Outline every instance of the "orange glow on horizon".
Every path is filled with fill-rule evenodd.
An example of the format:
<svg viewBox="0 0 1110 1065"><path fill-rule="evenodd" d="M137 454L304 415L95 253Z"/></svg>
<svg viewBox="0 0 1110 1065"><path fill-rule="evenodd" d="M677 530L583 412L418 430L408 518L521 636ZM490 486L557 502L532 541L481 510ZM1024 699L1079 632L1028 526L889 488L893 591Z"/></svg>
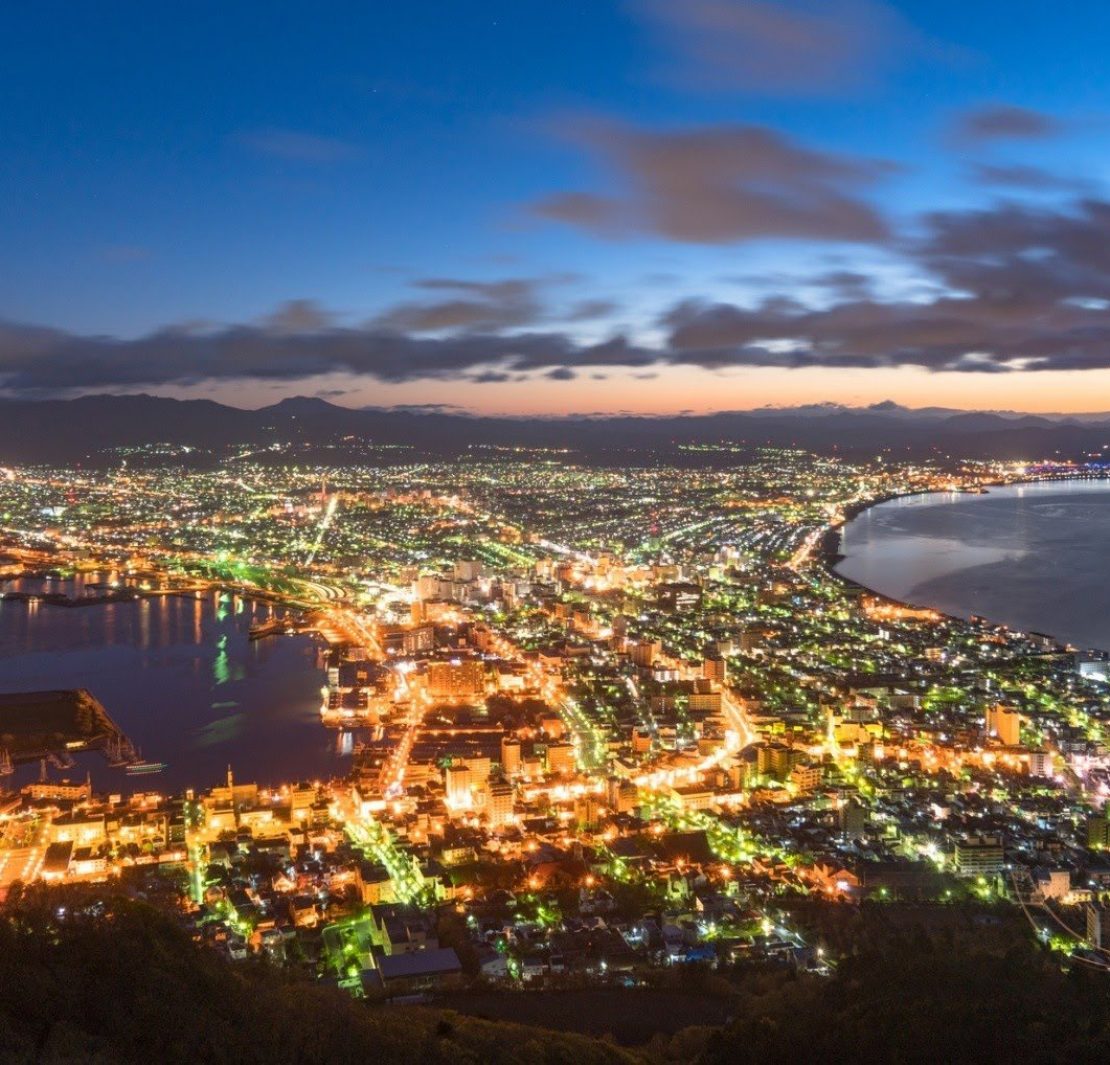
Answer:
<svg viewBox="0 0 1110 1065"><path fill-rule="evenodd" d="M1110 369L1089 371L1017 372L1003 374L933 373L918 369L741 368L717 372L697 368L666 366L635 374L623 369L607 372L600 381L587 370L569 382L539 377L501 383L480 383L464 380L423 380L391 385L351 375L331 375L278 384L253 382L219 382L155 391L184 398L210 398L244 408L262 407L290 395L318 395L344 407L440 404L476 414L542 416L625 412L638 415L693 413L824 403L863 406L890 400L908 407L939 406L965 410L1010 410L1034 413L1084 413L1110 409Z"/></svg>

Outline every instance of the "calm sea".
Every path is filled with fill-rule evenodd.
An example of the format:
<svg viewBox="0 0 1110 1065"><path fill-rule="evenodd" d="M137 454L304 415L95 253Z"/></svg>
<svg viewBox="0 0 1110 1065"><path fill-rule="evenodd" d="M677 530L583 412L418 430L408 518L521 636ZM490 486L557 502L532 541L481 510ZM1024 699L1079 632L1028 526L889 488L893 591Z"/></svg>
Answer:
<svg viewBox="0 0 1110 1065"><path fill-rule="evenodd" d="M1020 630L1046 632L1081 647L1110 649L1110 481L1079 480L991 488L987 494L941 493L897 499L869 509L845 526L839 573L881 593L965 617L975 613Z"/></svg>
<svg viewBox="0 0 1110 1065"><path fill-rule="evenodd" d="M96 754L80 755L77 767L66 772L48 766L50 778L82 778L87 768L97 789L176 791L188 786L202 788L222 781L230 763L238 780L268 783L325 778L344 771L352 736L325 729L319 722L320 687L324 679L315 642L308 636L276 636L251 643L248 638L250 624L273 617L275 607L223 594L211 594L199 599L172 596L74 608L0 601L0 692L87 687L140 750L145 761L168 763L163 773L131 777ZM81 595L82 585L109 577L102 573L71 581L19 581L6 583L5 590L39 590ZM37 765L16 769L15 784L38 776Z"/></svg>

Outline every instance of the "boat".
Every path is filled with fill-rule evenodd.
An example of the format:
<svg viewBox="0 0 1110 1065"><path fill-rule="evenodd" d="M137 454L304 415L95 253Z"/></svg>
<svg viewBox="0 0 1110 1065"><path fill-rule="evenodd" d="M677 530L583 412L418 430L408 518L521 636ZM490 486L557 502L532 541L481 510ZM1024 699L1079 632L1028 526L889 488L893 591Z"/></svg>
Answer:
<svg viewBox="0 0 1110 1065"><path fill-rule="evenodd" d="M141 750L129 744L131 754L131 758L125 763L127 775L143 775L159 773L166 768L168 763L148 761L143 760Z"/></svg>
<svg viewBox="0 0 1110 1065"><path fill-rule="evenodd" d="M131 743L121 733L109 736L105 746L105 750L109 764L114 767L121 767L126 766L140 759L140 755Z"/></svg>

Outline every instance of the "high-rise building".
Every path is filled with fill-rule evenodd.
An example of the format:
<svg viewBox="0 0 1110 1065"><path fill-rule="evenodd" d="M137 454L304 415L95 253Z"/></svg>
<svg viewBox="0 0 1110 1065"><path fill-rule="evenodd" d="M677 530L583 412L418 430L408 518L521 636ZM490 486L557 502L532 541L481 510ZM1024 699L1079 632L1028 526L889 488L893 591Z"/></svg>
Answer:
<svg viewBox="0 0 1110 1065"><path fill-rule="evenodd" d="M402 649L404 654L413 655L433 650L435 646L435 629L433 625L423 624L407 630L402 635Z"/></svg>
<svg viewBox="0 0 1110 1065"><path fill-rule="evenodd" d="M455 581L473 581L478 579L482 576L483 570L483 566L481 562L475 560L455 561L453 569L453 576Z"/></svg>
<svg viewBox="0 0 1110 1065"><path fill-rule="evenodd" d="M476 784L475 775L469 766L462 764L448 766L445 770L444 774L446 794L446 803L450 808L461 809L470 808L473 804L473 792Z"/></svg>
<svg viewBox="0 0 1110 1065"><path fill-rule="evenodd" d="M1104 930L1108 919L1108 910L1104 905L1098 902L1092 902L1085 905L1086 929L1086 939L1089 946L1096 950L1102 950Z"/></svg>
<svg viewBox="0 0 1110 1065"><path fill-rule="evenodd" d="M511 784L500 782L490 786L488 802L486 808L490 826L494 828L500 827L510 822L514 812L514 792Z"/></svg>
<svg viewBox="0 0 1110 1065"><path fill-rule="evenodd" d="M792 767L789 780L803 793L810 793L819 787L824 778L824 771L821 765L810 762L800 762Z"/></svg>
<svg viewBox="0 0 1110 1065"><path fill-rule="evenodd" d="M1105 814L1091 817L1087 821L1087 846L1095 849L1106 849L1110 844L1110 819L1109 820Z"/></svg>
<svg viewBox="0 0 1110 1065"><path fill-rule="evenodd" d="M1017 708L1004 704L997 704L986 709L985 716L985 726L988 736L996 739L1005 746L1017 746L1020 742L1020 730L1021 718Z"/></svg>
<svg viewBox="0 0 1110 1065"><path fill-rule="evenodd" d="M503 774L510 777L520 772L521 764L521 746L520 741L512 737L506 736L501 738L501 766Z"/></svg>
<svg viewBox="0 0 1110 1065"><path fill-rule="evenodd" d="M548 773L563 774L573 772L575 765L574 748L571 743L548 743L546 750L546 769Z"/></svg>
<svg viewBox="0 0 1110 1065"><path fill-rule="evenodd" d="M718 655L707 656L703 661L702 666L702 674L704 678L715 681L719 683L724 683L726 679L727 667L725 659Z"/></svg>
<svg viewBox="0 0 1110 1065"><path fill-rule="evenodd" d="M990 876L1001 872L1004 868L1004 849L1002 837L997 835L971 836L956 842L954 852L954 862L957 874L962 877Z"/></svg>
<svg viewBox="0 0 1110 1065"><path fill-rule="evenodd" d="M581 796L574 803L574 815L576 824L579 829L589 830L598 827L601 816L602 805L595 796Z"/></svg>
<svg viewBox="0 0 1110 1065"><path fill-rule="evenodd" d="M1031 776L1049 779L1054 777L1053 761L1051 752L1041 749L1036 749L1030 752L1030 772Z"/></svg>
<svg viewBox="0 0 1110 1065"><path fill-rule="evenodd" d="M780 743L770 743L762 745L757 748L757 768L760 776L767 776L780 781L786 780L795 764L803 759L803 753Z"/></svg>
<svg viewBox="0 0 1110 1065"><path fill-rule="evenodd" d="M475 659L460 659L459 660L429 662L426 679L428 693L434 698L448 699L457 698L468 698L481 694L485 686L485 667L482 661Z"/></svg>
<svg viewBox="0 0 1110 1065"><path fill-rule="evenodd" d="M662 650L662 645L659 641L642 640L633 644L630 649L630 655L633 663L641 667L651 667Z"/></svg>

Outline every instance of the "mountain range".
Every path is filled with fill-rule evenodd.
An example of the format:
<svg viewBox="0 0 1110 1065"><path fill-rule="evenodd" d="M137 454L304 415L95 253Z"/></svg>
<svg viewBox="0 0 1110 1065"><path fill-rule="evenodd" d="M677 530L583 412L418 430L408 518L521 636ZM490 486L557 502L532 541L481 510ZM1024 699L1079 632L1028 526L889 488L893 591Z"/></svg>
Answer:
<svg viewBox="0 0 1110 1065"><path fill-rule="evenodd" d="M1026 415L1016 412L962 411L939 408L910 409L889 402L864 408L825 405L658 416L620 414L540 418L478 416L435 408L347 408L313 397L295 397L253 411L206 400L183 400L132 393L51 400L0 399L0 463L100 463L118 461L120 454L155 443L196 449L198 454L218 455L237 446L266 447L278 442L313 448L365 450L365 445L403 445L431 455L454 455L476 446L568 449L592 460L626 461L630 452L680 453L682 445L744 444L753 446L800 447L818 452L857 456L887 452L900 457L938 456L1022 460L1110 458L1110 414Z"/></svg>

